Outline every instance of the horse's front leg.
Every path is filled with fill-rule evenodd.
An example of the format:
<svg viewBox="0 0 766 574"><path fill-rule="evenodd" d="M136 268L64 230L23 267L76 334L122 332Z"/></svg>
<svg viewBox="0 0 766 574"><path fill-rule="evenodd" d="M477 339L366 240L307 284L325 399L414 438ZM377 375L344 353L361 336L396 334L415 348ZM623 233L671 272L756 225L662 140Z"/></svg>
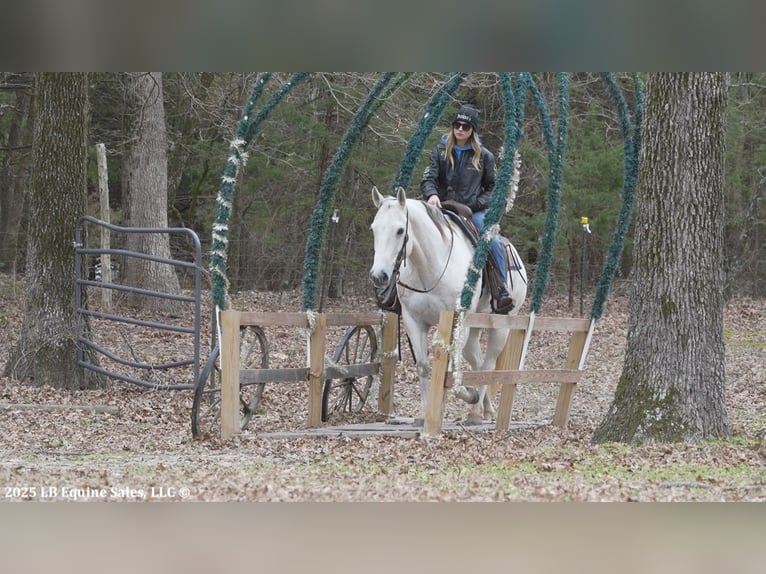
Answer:
<svg viewBox="0 0 766 574"><path fill-rule="evenodd" d="M493 401L497 394L497 390L498 385L492 385L485 388L486 390L483 401L484 411L483 418L486 420L492 420L496 418L496 410L494 406Z"/></svg>
<svg viewBox="0 0 766 574"><path fill-rule="evenodd" d="M464 422L467 425L480 425L486 420L493 420L496 416L496 411L492 402L492 398L487 385L485 385L472 389L477 393L478 397L475 403L471 404L469 412Z"/></svg>
<svg viewBox="0 0 766 574"><path fill-rule="evenodd" d="M508 334L507 330L493 329L489 331L487 339L487 349L482 360L479 338L480 333L478 329L472 329L467 338L464 350L464 356L474 370L489 371L496 369L497 359L502 351ZM496 411L493 402L494 389L490 394L486 385L471 390L478 391L478 397L473 394L472 400L466 400L472 405L465 421L466 425L479 425L485 420L493 420L496 416Z"/></svg>
<svg viewBox="0 0 766 574"><path fill-rule="evenodd" d="M467 425L478 425L482 423L482 408L484 401L484 397L482 391L487 387L466 387L463 392L458 393L458 397L471 405L469 412L464 422ZM481 330L476 328L469 328L462 351L462 355L473 371L480 369L482 355L480 344L480 338Z"/></svg>
<svg viewBox="0 0 766 574"><path fill-rule="evenodd" d="M403 316L404 326L409 338L416 365L416 369L419 381L420 392L421 400L420 419L424 420L425 414L431 375L431 366L428 354L428 345L427 340L428 326L422 324L416 321Z"/></svg>
<svg viewBox="0 0 766 574"><path fill-rule="evenodd" d="M471 398L477 398L476 402L471 403L469 411L463 423L468 426L473 425L481 425L483 422L482 408L484 403L486 391L486 386L482 386L478 387L473 387L472 390L475 394Z"/></svg>
<svg viewBox="0 0 766 574"><path fill-rule="evenodd" d="M421 400L421 406L419 416L418 418L424 420L426 410L429 387L430 387L431 371L430 365L426 359L426 363L419 363L417 369L419 381Z"/></svg>

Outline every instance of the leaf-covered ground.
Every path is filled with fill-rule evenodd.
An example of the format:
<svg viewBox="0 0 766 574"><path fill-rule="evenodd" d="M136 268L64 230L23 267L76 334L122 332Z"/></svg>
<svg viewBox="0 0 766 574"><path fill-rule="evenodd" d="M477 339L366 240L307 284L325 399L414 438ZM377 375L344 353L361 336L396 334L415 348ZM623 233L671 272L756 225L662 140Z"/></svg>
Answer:
<svg viewBox="0 0 766 574"><path fill-rule="evenodd" d="M732 439L722 442L632 447L620 444L592 445L589 438L610 403L622 365L627 315L627 300L614 297L596 329L583 380L575 390L569 425L563 430L550 426L557 391L546 384L520 387L514 405L513 420L537 424L503 434L465 429L427 440L396 437L271 439L260 436L262 432L298 430L306 424L307 387L303 382L267 385L259 412L242 435L225 444L215 439L193 440L190 428L192 391L160 391L114 381L104 390L75 392L33 387L0 377L0 494L4 501L17 500L380 501L766 501L766 323L766 300L736 300L727 306L725 318L727 353L727 406ZM154 361L188 351L188 342L175 335L147 334L132 326L95 326L96 336L122 354ZM6 360L20 330L22 287L18 280L0 276L0 365ZM305 366L306 340L301 331L270 328L271 366ZM398 366L394 408L399 416L416 416L418 395L416 376L405 341ZM236 309L299 311L302 304L299 293L242 293L235 298ZM533 341L527 366L564 366L566 342L553 337ZM374 310L371 298L350 297L326 303L325 311ZM16 408L14 405L106 405L120 408L118 414L95 413L85 409L44 410ZM561 299L549 298L542 315L574 316ZM450 396L446 417L457 420L465 413L466 407ZM181 372L161 380L170 383L190 383L190 374ZM359 422L376 418L373 400L357 418ZM203 341L210 338L209 311L204 311ZM333 350L343 331L330 333L327 350Z"/></svg>

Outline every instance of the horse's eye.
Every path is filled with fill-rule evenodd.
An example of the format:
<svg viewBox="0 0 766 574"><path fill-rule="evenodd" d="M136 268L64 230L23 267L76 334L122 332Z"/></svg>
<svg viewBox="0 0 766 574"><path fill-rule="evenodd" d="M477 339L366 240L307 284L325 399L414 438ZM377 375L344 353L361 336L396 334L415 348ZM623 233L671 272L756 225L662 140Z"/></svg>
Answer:
<svg viewBox="0 0 766 574"><path fill-rule="evenodd" d="M399 236L403 235L404 231L404 228L399 228L397 231L397 236Z"/></svg>

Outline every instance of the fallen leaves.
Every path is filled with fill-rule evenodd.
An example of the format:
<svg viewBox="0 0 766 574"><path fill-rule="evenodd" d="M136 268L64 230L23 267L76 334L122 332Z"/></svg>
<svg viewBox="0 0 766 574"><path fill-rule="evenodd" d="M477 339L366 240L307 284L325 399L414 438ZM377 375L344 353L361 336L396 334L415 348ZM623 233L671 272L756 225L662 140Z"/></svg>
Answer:
<svg viewBox="0 0 766 574"><path fill-rule="evenodd" d="M762 435L766 426L766 335L763 330L766 301L735 301L726 308L727 374L727 408L734 439L700 445L659 445L632 447L617 444L591 445L590 436L608 408L622 365L627 316L627 300L612 300L596 329L583 380L574 393L569 427L562 430L544 423L498 435L468 429L446 433L437 439L417 440L386 436L266 440L257 433L303 429L307 419L307 385L301 383L267 384L259 411L243 435L226 444L217 439L193 441L190 430L192 391L158 391L114 381L106 390L67 392L0 379L0 402L69 405L107 405L119 408L119 414L101 414L86 410L0 410L0 484L14 486L34 485L144 493L143 501L153 492L176 493L172 500L325 501L648 501L733 500L766 501L766 449ZM549 423L555 404L555 389L541 384L518 389L512 420ZM395 411L402 416L415 416L419 397L413 362L404 337L395 390ZM296 330L272 328L268 334L272 357L279 366L305 367L306 338ZM235 297L235 307L250 310L296 310L301 306L298 294L245 293ZM147 356L171 357L182 345L173 337L144 337L131 333L130 348ZM565 345L555 333L532 343L529 367L566 359ZM325 311L375 308L371 297L350 297L327 303ZM449 396L445 416L450 420L461 419L467 408ZM562 299L546 301L545 314L571 316ZM358 423L377 419L374 398L356 418ZM333 351L342 334L342 329L328 339L328 353ZM2 338L0 353L7 357L13 336ZM178 383L188 382L188 372L170 375ZM112 333L114 345L124 344L123 336ZM6 299L6 315L14 312ZM189 493L182 497L178 493L183 486ZM139 348L146 341L152 349Z"/></svg>

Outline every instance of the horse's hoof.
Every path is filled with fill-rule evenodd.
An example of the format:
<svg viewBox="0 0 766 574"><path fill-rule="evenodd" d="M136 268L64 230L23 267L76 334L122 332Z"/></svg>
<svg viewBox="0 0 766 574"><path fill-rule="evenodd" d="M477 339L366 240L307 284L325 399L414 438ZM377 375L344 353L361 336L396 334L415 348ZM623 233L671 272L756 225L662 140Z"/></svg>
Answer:
<svg viewBox="0 0 766 574"><path fill-rule="evenodd" d="M464 387L458 395L464 402L470 405L475 404L479 402L480 395L478 390L470 387L466 388Z"/></svg>
<svg viewBox="0 0 766 574"><path fill-rule="evenodd" d="M466 426L475 426L482 425L484 421L481 416L470 415L466 417L463 423Z"/></svg>

